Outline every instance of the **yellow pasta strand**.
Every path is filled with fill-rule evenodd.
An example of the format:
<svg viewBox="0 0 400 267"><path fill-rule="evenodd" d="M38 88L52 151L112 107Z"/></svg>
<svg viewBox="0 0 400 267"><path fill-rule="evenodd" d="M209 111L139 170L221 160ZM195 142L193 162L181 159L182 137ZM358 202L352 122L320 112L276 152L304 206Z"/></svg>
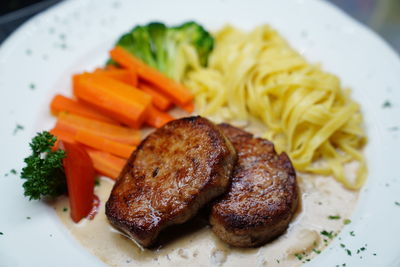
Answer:
<svg viewBox="0 0 400 267"><path fill-rule="evenodd" d="M281 36L267 25L262 25L247 34L228 25L215 34L216 46L209 60L209 67L201 68L192 50L183 50L191 59L191 71L186 72L182 81L196 96L195 101L196 107L203 116L212 116L222 121L235 121L256 118L265 124L269 130L263 136L274 142L278 152L285 151L289 154L296 170L324 175L331 175L349 189L359 189L365 181L367 172L365 160L360 150L365 143L366 137L362 127L363 119L358 106L350 97L350 90L341 89L340 80L336 76L321 70L320 66L307 63L305 59L289 46ZM345 163L358 161L358 169L354 180L346 176L344 169Z"/></svg>

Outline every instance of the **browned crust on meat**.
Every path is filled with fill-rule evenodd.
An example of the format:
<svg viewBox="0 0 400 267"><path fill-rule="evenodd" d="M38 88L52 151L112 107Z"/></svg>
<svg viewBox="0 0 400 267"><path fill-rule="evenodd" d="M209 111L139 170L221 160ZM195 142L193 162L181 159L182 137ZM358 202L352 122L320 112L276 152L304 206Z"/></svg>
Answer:
<svg viewBox="0 0 400 267"><path fill-rule="evenodd" d="M114 186L109 199L106 204L106 214L112 225L124 232L141 245L145 247L151 246L162 229L170 225L183 223L192 217L200 207L214 198L225 192L229 185L229 177L236 161L236 153L230 141L223 135L218 127L206 119L198 116L172 121L148 136L131 156Z"/></svg>
<svg viewBox="0 0 400 267"><path fill-rule="evenodd" d="M232 183L228 192L213 204L210 219L213 231L223 240L233 246L242 247L250 247L259 246L280 235L285 231L295 212L298 204L298 191L296 181L296 173L286 153L277 154L271 141L259 138L254 138L252 134L226 124L221 124L220 127L225 135L229 138L237 151L238 159L232 175Z"/></svg>

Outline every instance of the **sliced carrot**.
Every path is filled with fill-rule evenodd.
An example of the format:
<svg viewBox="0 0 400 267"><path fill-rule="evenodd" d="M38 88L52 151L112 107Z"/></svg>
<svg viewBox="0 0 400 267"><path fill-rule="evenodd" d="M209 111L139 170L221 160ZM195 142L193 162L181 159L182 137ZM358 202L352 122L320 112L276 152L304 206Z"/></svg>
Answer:
<svg viewBox="0 0 400 267"><path fill-rule="evenodd" d="M134 87L110 78L100 75L85 73L79 75L75 75L73 79L73 87L75 96L86 103L88 103L103 113L120 122L135 128L139 128L144 119L147 110L150 106L152 99L150 95Z"/></svg>
<svg viewBox="0 0 400 267"><path fill-rule="evenodd" d="M108 70L115 70L122 69L117 66L113 64L109 64L105 66L105 69Z"/></svg>
<svg viewBox="0 0 400 267"><path fill-rule="evenodd" d="M152 102L153 106L157 108L162 111L166 111L167 110L172 106L172 102L165 96L152 86L145 82L140 82L138 88L151 95L153 98Z"/></svg>
<svg viewBox="0 0 400 267"><path fill-rule="evenodd" d="M194 109L194 104L192 100L191 102L184 106L182 106L182 109L188 112L189 113L193 113Z"/></svg>
<svg viewBox="0 0 400 267"><path fill-rule="evenodd" d="M78 115L114 124L117 124L117 122L108 117L101 114L94 109L89 106L75 100L66 97L58 94L53 97L50 106L51 111L54 115L58 115L61 112L69 112Z"/></svg>
<svg viewBox="0 0 400 267"><path fill-rule="evenodd" d="M100 75L104 75L110 78L123 82L132 86L136 87L138 82L137 75L135 72L125 69L114 69L110 70L97 68L93 73L96 74Z"/></svg>
<svg viewBox="0 0 400 267"><path fill-rule="evenodd" d="M132 86L137 87L139 82L139 80L138 75L136 71L132 69L127 69L127 70L129 73L131 81Z"/></svg>
<svg viewBox="0 0 400 267"><path fill-rule="evenodd" d="M156 86L155 88L159 89L162 93L169 97L173 103L179 106L184 106L190 102L193 98L193 96L189 90L177 82L169 78L154 68L151 67L140 60L121 47L117 46L110 51L111 58L121 65L126 68L135 70L138 73L139 77Z"/></svg>
<svg viewBox="0 0 400 267"><path fill-rule="evenodd" d="M65 141L69 143L75 143L75 140L74 135L72 131L66 131L57 127L55 127L49 131L51 134L57 137L57 142L60 140ZM57 147L56 144L53 146Z"/></svg>
<svg viewBox="0 0 400 267"><path fill-rule="evenodd" d="M97 135L114 141L123 143L131 145L137 145L140 141L140 131L133 129L121 126L110 124L103 122L68 113L60 113L55 128L58 134L59 133L72 136L74 138L78 130L86 130L92 133Z"/></svg>
<svg viewBox="0 0 400 267"><path fill-rule="evenodd" d="M112 179L116 180L123 168L126 162L126 159L123 159L112 155L106 152L91 149L87 148L86 151L88 152L89 156L92 160L94 169L100 174L108 177Z"/></svg>
<svg viewBox="0 0 400 267"><path fill-rule="evenodd" d="M145 121L149 126L157 128L161 127L165 124L174 119L169 113L165 112L163 112L152 106L151 106L147 114L146 120Z"/></svg>
<svg viewBox="0 0 400 267"><path fill-rule="evenodd" d="M111 140L95 134L89 131L85 130L78 130L74 138L78 142L90 147L97 149L101 151L107 152L120 157L127 159L135 149L135 146L133 146L117 142Z"/></svg>

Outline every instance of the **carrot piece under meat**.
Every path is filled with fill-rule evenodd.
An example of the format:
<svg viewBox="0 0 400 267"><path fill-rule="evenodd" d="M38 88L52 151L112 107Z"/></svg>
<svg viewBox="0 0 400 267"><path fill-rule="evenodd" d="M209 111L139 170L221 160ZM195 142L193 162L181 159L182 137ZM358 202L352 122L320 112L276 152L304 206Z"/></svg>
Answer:
<svg viewBox="0 0 400 267"><path fill-rule="evenodd" d="M194 104L192 100L191 102L186 105L181 108L189 113L193 113L194 109Z"/></svg>
<svg viewBox="0 0 400 267"><path fill-rule="evenodd" d="M151 106L147 114L146 121L145 119L146 124L147 124L152 127L159 128L163 126L165 124L174 119L169 113L165 112L163 112L152 106Z"/></svg>
<svg viewBox="0 0 400 267"><path fill-rule="evenodd" d="M79 99L91 105L103 113L120 122L135 128L139 128L143 121L152 101L152 97L148 94L134 87L102 75L83 73L85 74L75 75L73 79L73 88L75 96Z"/></svg>
<svg viewBox="0 0 400 267"><path fill-rule="evenodd" d="M117 142L111 140L98 135L86 130L78 130L75 136L75 140L78 142L90 147L97 149L101 151L107 152L120 157L127 159L135 149L137 147Z"/></svg>
<svg viewBox="0 0 400 267"><path fill-rule="evenodd" d="M119 175L123 168L126 162L126 159L124 159L114 156L109 153L101 151L99 151L87 148L86 151L88 152L89 156L92 160L94 169L100 174L108 177L115 180Z"/></svg>
<svg viewBox="0 0 400 267"><path fill-rule="evenodd" d="M95 74L102 75L123 82L132 86L136 87L138 84L137 74L135 72L125 69L114 69L110 70L97 68L93 73Z"/></svg>
<svg viewBox="0 0 400 267"><path fill-rule="evenodd" d="M57 93L53 98L50 104L51 111L54 115L58 115L61 112L68 112L72 113L89 118L114 124L118 123L108 117L101 114L92 108L82 103L64 96Z"/></svg>
<svg viewBox="0 0 400 267"><path fill-rule="evenodd" d="M170 78L166 76L154 68L146 64L127 51L123 47L117 46L110 51L111 58L124 67L135 70L138 73L139 77L156 86L155 88L159 89L162 93L169 97L173 103L181 107L187 105L193 98L192 93L186 88L182 85Z"/></svg>
<svg viewBox="0 0 400 267"><path fill-rule="evenodd" d="M149 94L153 97L153 101L152 102L153 106L157 108L162 111L166 111L167 110L172 106L172 102L165 96L161 93L159 92L150 85L149 84L144 82L140 82L139 85L139 89L140 89Z"/></svg>
<svg viewBox="0 0 400 267"><path fill-rule="evenodd" d="M87 118L69 113L61 113L59 116L54 130L57 130L58 133L63 133L68 136L68 134L74 138L78 130L86 130L92 133L97 135L114 141L131 145L137 145L140 141L140 131L138 130L116 125L111 124Z"/></svg>

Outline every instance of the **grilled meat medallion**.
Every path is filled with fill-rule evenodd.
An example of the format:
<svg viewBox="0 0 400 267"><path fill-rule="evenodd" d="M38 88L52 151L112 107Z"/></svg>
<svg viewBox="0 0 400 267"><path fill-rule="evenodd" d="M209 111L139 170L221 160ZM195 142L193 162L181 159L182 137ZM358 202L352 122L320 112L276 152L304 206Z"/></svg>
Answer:
<svg viewBox="0 0 400 267"><path fill-rule="evenodd" d="M264 139L256 138L251 134L227 124L218 125L222 131L231 141L237 152L238 160L232 175L232 182L230 188L226 194L216 200L212 207L210 221L213 231L218 237L232 246L243 247L252 247L262 245L281 234L285 231L295 212L298 204L298 192L295 171L286 153L277 154L272 143Z"/></svg>
<svg viewBox="0 0 400 267"><path fill-rule="evenodd" d="M175 224L180 224L188 220L196 214L200 207L226 191L229 185L229 178L236 160L236 153L231 143L221 132L219 128L207 119L197 116L172 121L157 130L144 139L129 159L112 190L110 197L106 204L106 214L111 224L128 235L142 246L147 247L153 245L159 232L165 227Z"/></svg>

